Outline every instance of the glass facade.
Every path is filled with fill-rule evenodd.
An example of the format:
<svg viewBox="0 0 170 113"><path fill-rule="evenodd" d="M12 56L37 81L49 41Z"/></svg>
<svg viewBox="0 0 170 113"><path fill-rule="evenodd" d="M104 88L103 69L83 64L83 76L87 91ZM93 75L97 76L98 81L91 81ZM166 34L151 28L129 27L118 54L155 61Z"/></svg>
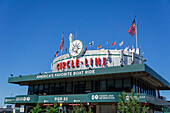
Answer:
<svg viewBox="0 0 170 113"><path fill-rule="evenodd" d="M90 80L76 81L72 81L58 82L50 83L38 84L30 85L28 89L28 94L31 95L37 94L40 95L48 95L65 94L83 94L93 92L121 92L123 91L130 92L132 88L135 90L135 93L145 93L154 96L156 96L156 90L149 84L145 82L140 79L126 78L114 78L110 79L106 79Z"/></svg>

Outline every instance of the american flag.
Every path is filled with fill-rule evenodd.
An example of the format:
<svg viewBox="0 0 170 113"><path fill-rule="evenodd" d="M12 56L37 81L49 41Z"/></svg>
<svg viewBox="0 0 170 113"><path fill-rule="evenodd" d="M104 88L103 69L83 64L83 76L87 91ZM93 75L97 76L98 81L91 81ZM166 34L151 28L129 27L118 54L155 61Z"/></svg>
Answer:
<svg viewBox="0 0 170 113"><path fill-rule="evenodd" d="M130 27L128 31L128 32L132 37L136 32L136 16Z"/></svg>
<svg viewBox="0 0 170 113"><path fill-rule="evenodd" d="M63 49L64 39L62 35L62 39L60 44L61 56L63 52Z"/></svg>

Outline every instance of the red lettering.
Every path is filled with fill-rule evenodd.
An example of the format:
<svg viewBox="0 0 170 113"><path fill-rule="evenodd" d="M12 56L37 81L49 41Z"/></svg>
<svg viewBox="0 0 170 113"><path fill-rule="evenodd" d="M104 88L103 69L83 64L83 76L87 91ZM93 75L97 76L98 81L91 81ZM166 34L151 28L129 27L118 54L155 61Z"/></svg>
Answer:
<svg viewBox="0 0 170 113"><path fill-rule="evenodd" d="M90 63L91 67L93 64L93 60L94 59L90 58Z"/></svg>
<svg viewBox="0 0 170 113"><path fill-rule="evenodd" d="M68 60L66 64L67 68L70 68L69 64L70 62L70 60Z"/></svg>
<svg viewBox="0 0 170 113"><path fill-rule="evenodd" d="M101 65L100 62L100 58L95 58L95 63L96 67L97 65Z"/></svg>
<svg viewBox="0 0 170 113"><path fill-rule="evenodd" d="M63 67L61 68L65 69L66 67L65 68L66 63L64 61L62 65Z"/></svg>
<svg viewBox="0 0 170 113"><path fill-rule="evenodd" d="M88 66L88 61L86 57L85 60L85 66Z"/></svg>
<svg viewBox="0 0 170 113"><path fill-rule="evenodd" d="M79 67L79 59L76 59L76 67Z"/></svg>
<svg viewBox="0 0 170 113"><path fill-rule="evenodd" d="M71 67L75 68L74 67L74 62L75 61L71 60Z"/></svg>
<svg viewBox="0 0 170 113"><path fill-rule="evenodd" d="M56 69L59 70L59 63L57 63Z"/></svg>
<svg viewBox="0 0 170 113"><path fill-rule="evenodd" d="M62 69L62 62L60 62L60 69Z"/></svg>
<svg viewBox="0 0 170 113"><path fill-rule="evenodd" d="M103 57L103 65L106 65L106 57Z"/></svg>

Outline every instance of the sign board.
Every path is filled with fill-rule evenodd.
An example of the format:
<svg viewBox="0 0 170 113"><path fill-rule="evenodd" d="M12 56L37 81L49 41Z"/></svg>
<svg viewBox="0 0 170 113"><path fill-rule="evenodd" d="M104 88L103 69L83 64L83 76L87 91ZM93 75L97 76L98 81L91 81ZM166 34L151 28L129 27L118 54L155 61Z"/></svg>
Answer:
<svg viewBox="0 0 170 113"><path fill-rule="evenodd" d="M20 108L20 112L24 112L24 108Z"/></svg>

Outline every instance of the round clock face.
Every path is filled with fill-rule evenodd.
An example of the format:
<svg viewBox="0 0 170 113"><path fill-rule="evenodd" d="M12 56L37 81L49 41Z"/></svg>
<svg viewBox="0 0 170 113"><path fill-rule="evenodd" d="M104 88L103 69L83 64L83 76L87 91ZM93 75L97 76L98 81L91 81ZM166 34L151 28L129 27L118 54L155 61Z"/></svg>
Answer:
<svg viewBox="0 0 170 113"><path fill-rule="evenodd" d="M83 47L83 43L79 40L74 40L70 46L69 51L70 55L74 57L78 56L82 53L84 48Z"/></svg>

